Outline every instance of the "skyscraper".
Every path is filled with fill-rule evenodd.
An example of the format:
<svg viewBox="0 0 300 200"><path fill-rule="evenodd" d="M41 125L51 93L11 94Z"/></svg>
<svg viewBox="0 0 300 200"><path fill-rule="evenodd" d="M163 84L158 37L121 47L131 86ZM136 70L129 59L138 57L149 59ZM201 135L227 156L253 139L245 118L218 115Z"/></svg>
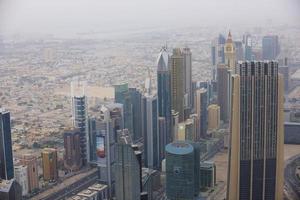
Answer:
<svg viewBox="0 0 300 200"><path fill-rule="evenodd" d="M160 163L159 149L159 145L158 114L158 104L157 97L156 95L148 94L146 93L143 98L142 110L143 116L143 130L144 144L145 166L152 169L159 169Z"/></svg>
<svg viewBox="0 0 300 200"><path fill-rule="evenodd" d="M132 110L133 128L132 139L135 141L140 140L142 137L142 121L141 123L142 117L142 110L141 112L142 104L142 95L140 91L139 91L135 88L129 88L129 93L131 98L132 106Z"/></svg>
<svg viewBox="0 0 300 200"><path fill-rule="evenodd" d="M169 56L167 53L166 48L162 48L157 60L157 88L158 104L158 108L159 116L165 118L166 128L166 136L165 145L170 142L172 141L171 132L171 82L170 78L171 76L169 66Z"/></svg>
<svg viewBox="0 0 300 200"><path fill-rule="evenodd" d="M116 177L116 199L121 200L140 200L140 165L136 154L132 146L132 142L131 138L127 129L118 131L118 141L116 149L115 175Z"/></svg>
<svg viewBox="0 0 300 200"><path fill-rule="evenodd" d="M208 106L208 130L214 130L219 128L220 124L220 108L219 106L215 104L212 104Z"/></svg>
<svg viewBox="0 0 300 200"><path fill-rule="evenodd" d="M18 165L14 167L15 179L20 185L22 189L22 196L23 196L27 195L29 190L28 181L28 173L27 166L23 165Z"/></svg>
<svg viewBox="0 0 300 200"><path fill-rule="evenodd" d="M184 92L187 97L186 100L185 104L185 108L186 108L190 109L191 107L192 89L192 55L191 51L187 46L185 49L184 47L182 51L183 57L184 66L183 64L184 78Z"/></svg>
<svg viewBox="0 0 300 200"><path fill-rule="evenodd" d="M13 158L12 149L11 130L10 113L2 108L0 108L0 159L0 179L2 179L9 180L14 178L14 171Z"/></svg>
<svg viewBox="0 0 300 200"><path fill-rule="evenodd" d="M283 163L284 165L283 155L283 78L278 73L278 62L240 62L237 70L238 74L232 76L232 117L230 129L231 133L231 137L229 153L229 166L227 195L227 199L276 200L283 199Z"/></svg>
<svg viewBox="0 0 300 200"><path fill-rule="evenodd" d="M170 65L171 77L171 101L172 109L175 111L179 113L179 122L185 121L184 120L184 89L185 91L184 84L184 64L183 55L180 49L179 48L175 48L174 50L173 48L173 54L171 57Z"/></svg>
<svg viewBox="0 0 300 200"><path fill-rule="evenodd" d="M34 191L39 188L39 183L38 170L38 166L37 159L34 155L30 154L24 154L20 159L20 163L23 165L27 166L28 174L28 188L30 193Z"/></svg>
<svg viewBox="0 0 300 200"><path fill-rule="evenodd" d="M211 52L212 64L212 79L215 80L216 80L217 76L217 68L218 64L224 64L225 62L224 47L226 40L225 38L221 33L218 38L214 39L212 42Z"/></svg>
<svg viewBox="0 0 300 200"><path fill-rule="evenodd" d="M228 37L225 44L224 48L225 60L225 65L229 68L227 69L233 70L235 69L236 61L236 50L234 42L233 43L231 32L229 31Z"/></svg>
<svg viewBox="0 0 300 200"><path fill-rule="evenodd" d="M68 131L64 133L64 147L65 151L64 158L64 164L65 168L72 172L80 169L82 165L82 158L80 155L81 150L80 143L80 131L75 129L75 130Z"/></svg>
<svg viewBox="0 0 300 200"><path fill-rule="evenodd" d="M272 60L276 59L280 52L279 40L277 35L274 35L270 36L264 36L262 40L262 58L265 60Z"/></svg>
<svg viewBox="0 0 300 200"><path fill-rule="evenodd" d="M166 121L165 117L158 117L158 125L159 135L158 133L159 137L159 160L160 164L161 162L165 157L165 147L167 143L166 125Z"/></svg>
<svg viewBox="0 0 300 200"><path fill-rule="evenodd" d="M43 175L45 181L56 181L58 177L58 173L57 156L57 150L52 148L44 148L41 154L42 159Z"/></svg>
<svg viewBox="0 0 300 200"><path fill-rule="evenodd" d="M124 120L124 128L128 129L131 134L133 134L133 107L130 94L129 92L128 83L123 83L114 86L115 90L115 103L118 103L123 104Z"/></svg>
<svg viewBox="0 0 300 200"><path fill-rule="evenodd" d="M246 61L251 61L253 60L252 51L252 39L250 34L247 34L243 36L243 40L245 52L244 51L245 55L245 57L244 55Z"/></svg>
<svg viewBox="0 0 300 200"><path fill-rule="evenodd" d="M195 112L197 115L199 122L197 129L196 140L197 141L201 140L200 139L200 138L204 138L206 137L207 129L207 113L208 101L207 90L203 88L199 88L201 89L196 90L195 99L194 101L195 105Z"/></svg>
<svg viewBox="0 0 300 200"><path fill-rule="evenodd" d="M219 64L221 65L218 65L218 70L217 75L218 73L217 82L217 88L218 104L220 107L220 119L225 123L229 121L229 109L228 104L229 106L228 98L229 100L228 94L229 96L228 89L228 71L227 67L223 64Z"/></svg>
<svg viewBox="0 0 300 200"><path fill-rule="evenodd" d="M77 81L71 83L71 87L72 113L72 117L73 127L79 130L80 132L80 138L81 156L83 161L83 165L86 165L88 160L88 154L89 154L87 146L88 142L87 129L87 113L88 109L87 104L87 98L85 94L85 84L86 83Z"/></svg>

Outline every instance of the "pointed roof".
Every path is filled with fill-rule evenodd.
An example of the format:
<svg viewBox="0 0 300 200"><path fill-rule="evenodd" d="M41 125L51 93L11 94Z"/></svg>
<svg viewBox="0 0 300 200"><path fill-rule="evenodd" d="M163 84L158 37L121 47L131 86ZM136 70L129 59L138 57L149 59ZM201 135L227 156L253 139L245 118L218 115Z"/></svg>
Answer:
<svg viewBox="0 0 300 200"><path fill-rule="evenodd" d="M226 41L228 43L232 43L232 38L231 31L229 29L228 37Z"/></svg>
<svg viewBox="0 0 300 200"><path fill-rule="evenodd" d="M160 71L164 71L168 70L168 61L169 55L168 55L166 47L163 47L160 52L157 59L157 70Z"/></svg>

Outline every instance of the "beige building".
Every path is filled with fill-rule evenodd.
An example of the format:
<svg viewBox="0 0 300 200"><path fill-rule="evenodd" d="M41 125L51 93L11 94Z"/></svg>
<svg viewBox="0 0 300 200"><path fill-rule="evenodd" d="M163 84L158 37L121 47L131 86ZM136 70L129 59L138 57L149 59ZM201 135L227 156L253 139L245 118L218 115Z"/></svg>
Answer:
<svg viewBox="0 0 300 200"><path fill-rule="evenodd" d="M42 159L43 171L43 177L45 181L53 181L57 180L58 176L57 155L57 150L52 148L44 148L41 154Z"/></svg>
<svg viewBox="0 0 300 200"><path fill-rule="evenodd" d="M229 31L228 37L225 44L224 48L225 60L225 65L230 69L234 71L236 64L236 52L234 43L232 39L231 32Z"/></svg>
<svg viewBox="0 0 300 200"><path fill-rule="evenodd" d="M39 184L38 169L38 162L36 156L35 156L31 154L24 154L20 159L20 163L23 165L27 166L28 173L28 191L31 192L39 188Z"/></svg>
<svg viewBox="0 0 300 200"><path fill-rule="evenodd" d="M212 104L208 106L208 129L209 131L214 130L219 128L220 124L220 106L219 106L216 104Z"/></svg>
<svg viewBox="0 0 300 200"><path fill-rule="evenodd" d="M278 75L278 62L245 62L239 63L237 75L233 75L232 80L233 85L232 89L232 99L230 133L231 131L229 154L229 163L227 183L227 199L236 199L234 200L245 199L254 200L258 199L265 200L270 199L279 200L283 200L283 170L284 172L283 145L284 138L283 131L283 120L284 116L283 109L283 100L284 96L283 79L281 75Z"/></svg>

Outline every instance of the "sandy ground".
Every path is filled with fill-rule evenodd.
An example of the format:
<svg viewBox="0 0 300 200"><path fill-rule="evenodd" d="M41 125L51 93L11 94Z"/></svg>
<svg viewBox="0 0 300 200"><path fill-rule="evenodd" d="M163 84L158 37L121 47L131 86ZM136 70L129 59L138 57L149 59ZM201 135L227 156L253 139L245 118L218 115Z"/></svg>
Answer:
<svg viewBox="0 0 300 200"><path fill-rule="evenodd" d="M109 99L114 98L114 88L112 87L108 87L90 86L86 86L85 92L88 98L89 97L94 97L100 98L102 99L107 98ZM65 86L60 88L57 88L55 91L55 93L58 95L70 96L71 92L70 86L68 85Z"/></svg>

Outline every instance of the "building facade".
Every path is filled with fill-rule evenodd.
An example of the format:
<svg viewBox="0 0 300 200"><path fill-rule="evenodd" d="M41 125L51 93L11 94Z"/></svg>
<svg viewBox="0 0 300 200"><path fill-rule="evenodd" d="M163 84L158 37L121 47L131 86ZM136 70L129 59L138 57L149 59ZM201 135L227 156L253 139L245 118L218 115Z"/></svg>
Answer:
<svg viewBox="0 0 300 200"><path fill-rule="evenodd" d="M64 166L67 170L72 172L75 171L79 170L82 166L82 158L80 155L81 151L80 140L80 131L75 129L75 130L68 131L64 133L64 147L65 151L64 156Z"/></svg>
<svg viewBox="0 0 300 200"><path fill-rule="evenodd" d="M43 171L43 177L45 181L56 181L58 178L58 172L57 155L57 150L52 148L44 148L41 154Z"/></svg>
<svg viewBox="0 0 300 200"><path fill-rule="evenodd" d="M30 193L33 192L39 188L39 184L38 169L38 164L36 156L35 156L31 154L24 154L20 159L20 163L23 165L27 166L28 173L28 189Z"/></svg>
<svg viewBox="0 0 300 200"><path fill-rule="evenodd" d="M219 106L216 104L212 104L208 106L208 130L215 130L219 128L220 124L220 106Z"/></svg>

